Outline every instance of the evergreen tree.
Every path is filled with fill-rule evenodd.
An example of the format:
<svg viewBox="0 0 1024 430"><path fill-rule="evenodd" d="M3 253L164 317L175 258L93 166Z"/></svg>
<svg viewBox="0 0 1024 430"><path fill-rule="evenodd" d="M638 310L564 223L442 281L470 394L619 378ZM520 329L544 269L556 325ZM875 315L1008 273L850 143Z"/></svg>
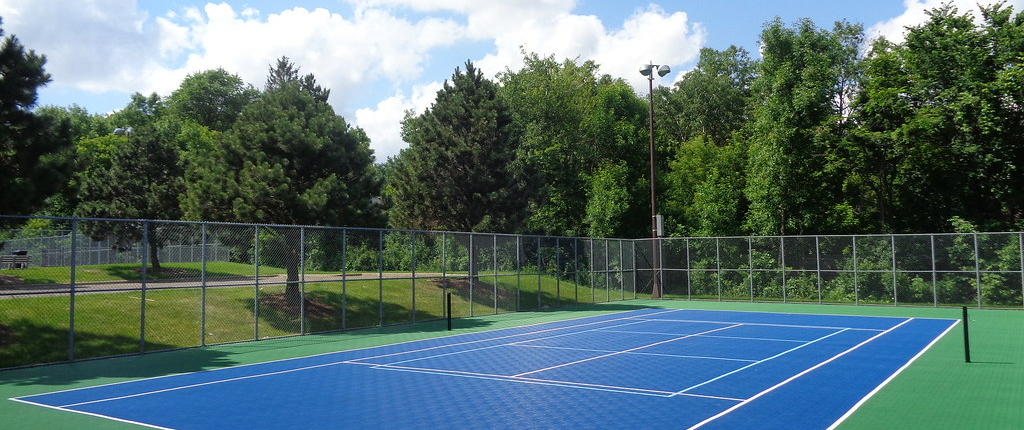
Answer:
<svg viewBox="0 0 1024 430"><path fill-rule="evenodd" d="M74 213L80 217L174 220L180 218L181 212L178 202L179 195L184 191L183 176L179 161L180 150L173 137L174 130L146 126L120 138L122 142L113 149L107 168L87 170L81 177L80 201ZM129 250L143 238L142 223L90 221L82 225L83 230L96 240L113 239L113 248L120 250ZM166 240L158 231L156 223L148 223L146 234L148 239L149 261L154 271L160 271L158 252Z"/></svg>
<svg viewBox="0 0 1024 430"><path fill-rule="evenodd" d="M200 220L308 225L380 226L379 210L372 200L381 192L373 168L373 154L363 130L351 128L325 101L326 91L315 85L309 87L312 77L297 79L297 69L286 61L271 69L270 75L287 77L270 84L259 99L245 108L230 130L222 135L222 144L190 151L186 172L187 184L182 203L186 218ZM298 302L299 235L297 229L287 229L276 245L288 275L287 297L293 304Z"/></svg>
<svg viewBox="0 0 1024 430"><path fill-rule="evenodd" d="M72 145L70 121L56 121L49 117L34 114L31 110L36 104L38 89L50 82L52 77L44 71L45 57L25 48L13 35L0 40L0 125L0 188L0 206L5 214L12 215L29 214L40 208L45 200L59 191L66 184L72 168L70 149ZM0 38L4 34L0 27Z"/></svg>
<svg viewBox="0 0 1024 430"><path fill-rule="evenodd" d="M467 62L465 73L457 68L450 82L446 81L432 106L419 116L408 116L402 123L403 138L410 146L401 152L388 179L386 193L392 205L389 216L392 226L398 228L462 231L513 232L519 227L525 209L520 194L521 184L513 167L517 142L511 127L512 117L499 96L496 84L484 78L471 62Z"/></svg>

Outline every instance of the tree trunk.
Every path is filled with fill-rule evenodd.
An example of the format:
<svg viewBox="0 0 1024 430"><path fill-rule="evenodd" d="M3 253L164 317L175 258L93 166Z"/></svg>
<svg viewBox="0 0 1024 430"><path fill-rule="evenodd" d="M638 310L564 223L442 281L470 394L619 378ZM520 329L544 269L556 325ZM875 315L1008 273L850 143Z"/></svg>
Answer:
<svg viewBox="0 0 1024 430"><path fill-rule="evenodd" d="M159 258L159 241L156 237L156 226L152 223L147 223L148 251L151 270L158 273L161 269Z"/></svg>

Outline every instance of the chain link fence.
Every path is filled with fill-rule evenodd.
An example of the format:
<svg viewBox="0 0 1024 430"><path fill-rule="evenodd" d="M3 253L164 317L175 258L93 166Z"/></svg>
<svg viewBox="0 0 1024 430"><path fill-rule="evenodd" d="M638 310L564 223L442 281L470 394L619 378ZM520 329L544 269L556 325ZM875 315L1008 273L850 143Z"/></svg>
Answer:
<svg viewBox="0 0 1024 430"><path fill-rule="evenodd" d="M1024 233L684 238L634 240L294 226L126 220L47 218L58 230L0 229L0 368L436 320L445 316L445 294L452 293L452 315L457 318L649 297L655 276L660 277L664 299L1013 308L1024 308Z"/></svg>
<svg viewBox="0 0 1024 430"><path fill-rule="evenodd" d="M435 320L445 316L445 296L451 293L453 317L467 317L636 298L631 241L625 240L346 228L129 220L46 218L59 230L0 229L0 234L0 300L0 369L38 364Z"/></svg>
<svg viewBox="0 0 1024 430"><path fill-rule="evenodd" d="M1024 233L970 233L965 234L815 236L679 238L635 240L638 289L640 295L651 294L650 279L656 275L661 277L665 298L806 303L938 306L968 306L982 308L1024 308ZM650 259L652 246L660 246L661 261L656 265Z"/></svg>

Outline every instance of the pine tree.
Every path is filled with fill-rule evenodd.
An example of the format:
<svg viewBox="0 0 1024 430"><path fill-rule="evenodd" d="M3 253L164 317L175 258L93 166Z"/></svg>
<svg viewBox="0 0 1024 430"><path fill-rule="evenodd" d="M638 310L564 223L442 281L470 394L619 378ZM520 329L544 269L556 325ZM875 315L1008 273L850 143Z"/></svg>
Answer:
<svg viewBox="0 0 1024 430"><path fill-rule="evenodd" d="M51 81L51 76L44 71L45 57L25 48L13 35L0 41L0 128L0 186L0 206L5 214L28 214L40 208L46 198L58 192L66 183L71 171L70 149L72 145L71 129L68 121L56 122L49 118L35 115L31 110L37 101L37 90ZM4 33L0 27L0 38Z"/></svg>
<svg viewBox="0 0 1024 430"><path fill-rule="evenodd" d="M446 81L432 106L419 116L406 118L403 122L403 138L411 145L400 153L385 191L393 206L389 214L392 227L433 230L508 232L515 231L521 221L524 208L519 197L520 187L513 167L517 142L511 128L511 115L499 96L496 84L486 78L468 61L465 73L457 68L450 82Z"/></svg>

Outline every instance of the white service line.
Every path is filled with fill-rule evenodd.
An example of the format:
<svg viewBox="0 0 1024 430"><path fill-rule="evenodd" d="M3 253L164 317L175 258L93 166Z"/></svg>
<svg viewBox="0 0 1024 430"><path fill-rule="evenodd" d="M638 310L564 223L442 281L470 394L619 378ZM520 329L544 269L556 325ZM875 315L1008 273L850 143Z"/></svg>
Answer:
<svg viewBox="0 0 1024 430"><path fill-rule="evenodd" d="M820 363L784 380L773 386L747 399L742 402L727 409L696 424L685 430L695 430L726 415L747 404L821 367L875 340L912 321L915 318L909 318L898 324L869 338L846 350Z"/></svg>

